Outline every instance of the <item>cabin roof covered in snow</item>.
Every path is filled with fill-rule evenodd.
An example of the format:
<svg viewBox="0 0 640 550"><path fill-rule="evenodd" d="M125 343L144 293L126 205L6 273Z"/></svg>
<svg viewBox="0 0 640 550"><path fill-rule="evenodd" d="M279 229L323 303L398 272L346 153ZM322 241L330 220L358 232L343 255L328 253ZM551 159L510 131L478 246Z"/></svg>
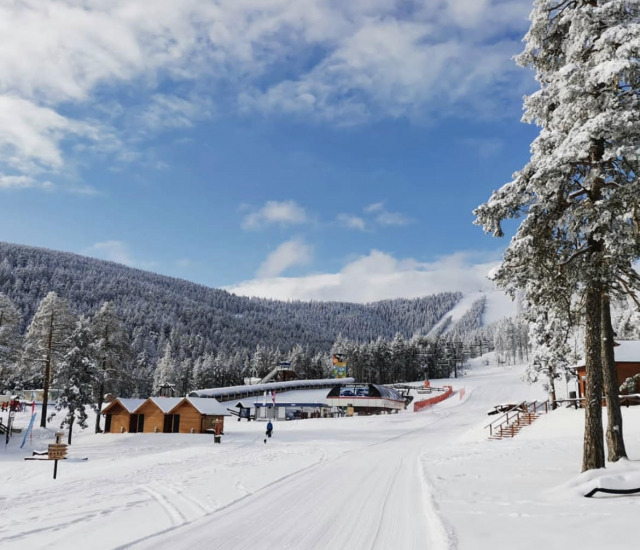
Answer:
<svg viewBox="0 0 640 550"><path fill-rule="evenodd" d="M634 340L622 341L616 341L619 345L614 348L615 356L615 360L618 362L640 362L640 340Z"/></svg>
<svg viewBox="0 0 640 550"><path fill-rule="evenodd" d="M124 407L127 412L132 413L140 406L146 401L146 399L134 398L118 398L108 403L103 406L102 411L104 411L115 403L120 403Z"/></svg>
<svg viewBox="0 0 640 550"><path fill-rule="evenodd" d="M205 415L226 416L230 416L231 414L224 405L220 404L216 399L209 398L187 397L186 400L194 406L200 413Z"/></svg>
<svg viewBox="0 0 640 550"><path fill-rule="evenodd" d="M616 345L614 349L615 362L619 363L640 363L640 340L616 340ZM585 365L585 361L583 357L574 367L582 367Z"/></svg>
<svg viewBox="0 0 640 550"><path fill-rule="evenodd" d="M159 407L163 413L167 414L181 402L185 398L179 397L180 398L172 397L152 397L148 399Z"/></svg>

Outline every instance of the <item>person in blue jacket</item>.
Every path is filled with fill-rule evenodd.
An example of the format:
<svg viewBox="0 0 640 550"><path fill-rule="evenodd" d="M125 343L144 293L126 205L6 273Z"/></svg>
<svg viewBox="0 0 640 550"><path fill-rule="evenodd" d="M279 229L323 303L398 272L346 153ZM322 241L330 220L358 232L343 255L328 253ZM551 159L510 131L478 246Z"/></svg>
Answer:
<svg viewBox="0 0 640 550"><path fill-rule="evenodd" d="M270 419L269 421L266 428L266 435L269 437L271 437L273 429L273 425Z"/></svg>

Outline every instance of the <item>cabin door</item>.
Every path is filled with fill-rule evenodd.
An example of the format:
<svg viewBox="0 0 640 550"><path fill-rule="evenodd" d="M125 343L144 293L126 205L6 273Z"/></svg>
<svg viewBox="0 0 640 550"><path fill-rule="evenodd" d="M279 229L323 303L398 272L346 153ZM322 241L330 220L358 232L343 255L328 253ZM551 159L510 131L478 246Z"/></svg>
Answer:
<svg viewBox="0 0 640 550"><path fill-rule="evenodd" d="M164 420L163 433L178 433L179 431L180 419L180 415L175 414L173 415L169 414L165 416Z"/></svg>
<svg viewBox="0 0 640 550"><path fill-rule="evenodd" d="M138 431L138 419L139 415L137 414L131 414L130 416L129 429L129 433L137 433Z"/></svg>
<svg viewBox="0 0 640 550"><path fill-rule="evenodd" d="M172 433L173 415L165 415L164 418L163 433Z"/></svg>
<svg viewBox="0 0 640 550"><path fill-rule="evenodd" d="M111 429L111 419L112 415L111 414L107 414L105 418L105 430L104 428L105 433L110 433Z"/></svg>

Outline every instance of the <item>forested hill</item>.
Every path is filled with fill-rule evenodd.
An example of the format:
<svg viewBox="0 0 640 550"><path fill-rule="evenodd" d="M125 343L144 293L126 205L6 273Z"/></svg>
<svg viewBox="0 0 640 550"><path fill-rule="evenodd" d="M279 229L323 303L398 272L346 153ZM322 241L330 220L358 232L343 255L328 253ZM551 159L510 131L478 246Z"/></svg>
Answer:
<svg viewBox="0 0 640 550"><path fill-rule="evenodd" d="M93 315L105 301L113 301L130 334L135 353L145 353L153 364L168 341L180 355L193 357L222 350L253 353L259 344L280 350L284 355L298 343L311 352L327 352L338 335L354 340L367 341L381 337L389 340L397 333L407 336L427 333L461 298L461 293L445 293L418 299L388 300L365 305L333 302L286 302L235 296L227 292L109 262L67 253L0 242L0 291L13 301L24 316L24 328L32 318L42 298L51 290L67 300L77 314Z"/></svg>

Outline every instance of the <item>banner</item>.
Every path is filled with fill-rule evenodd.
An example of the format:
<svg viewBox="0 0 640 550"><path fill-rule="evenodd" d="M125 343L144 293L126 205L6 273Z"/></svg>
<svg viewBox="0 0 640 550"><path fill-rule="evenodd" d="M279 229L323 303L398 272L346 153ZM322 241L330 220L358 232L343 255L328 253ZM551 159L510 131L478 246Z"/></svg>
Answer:
<svg viewBox="0 0 640 550"><path fill-rule="evenodd" d="M347 378L347 365L346 358L341 354L335 354L332 356L333 372L333 378Z"/></svg>
<svg viewBox="0 0 640 550"><path fill-rule="evenodd" d="M34 422L37 415L37 413L33 413L31 418L27 429L25 433L21 444L20 447L22 449L25 444L27 439L31 432L33 428Z"/></svg>

